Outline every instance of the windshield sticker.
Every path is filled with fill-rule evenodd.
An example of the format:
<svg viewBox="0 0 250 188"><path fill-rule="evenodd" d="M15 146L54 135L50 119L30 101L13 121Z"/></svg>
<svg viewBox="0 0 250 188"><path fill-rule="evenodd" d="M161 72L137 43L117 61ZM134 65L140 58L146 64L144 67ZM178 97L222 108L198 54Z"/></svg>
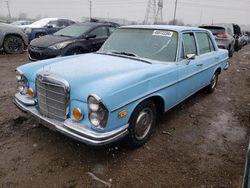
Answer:
<svg viewBox="0 0 250 188"><path fill-rule="evenodd" d="M154 30L153 34L151 35L158 36L163 36L168 37L172 37L173 33L174 32L168 31L158 30Z"/></svg>

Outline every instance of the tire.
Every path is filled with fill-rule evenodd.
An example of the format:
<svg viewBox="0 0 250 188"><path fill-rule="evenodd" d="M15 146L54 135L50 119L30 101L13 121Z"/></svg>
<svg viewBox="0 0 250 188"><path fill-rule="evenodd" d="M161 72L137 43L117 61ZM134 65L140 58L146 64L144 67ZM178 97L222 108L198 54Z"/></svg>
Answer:
<svg viewBox="0 0 250 188"><path fill-rule="evenodd" d="M229 57L233 57L234 50L233 50L231 46L230 45L228 52L229 50L229 55L228 53Z"/></svg>
<svg viewBox="0 0 250 188"><path fill-rule="evenodd" d="M135 109L131 116L129 123L129 132L128 136L129 146L133 148L137 148L145 144L149 139L153 132L155 128L156 122L157 113L155 104L152 101L148 100L139 104Z"/></svg>
<svg viewBox="0 0 250 188"><path fill-rule="evenodd" d="M210 82L210 83L206 88L207 93L213 93L216 88L218 81L218 74L219 76L218 72L215 72Z"/></svg>
<svg viewBox="0 0 250 188"><path fill-rule="evenodd" d="M11 36L7 36L4 40L3 47L5 52L9 54L19 54L23 52L25 47L25 45L23 41L20 37L12 35Z"/></svg>

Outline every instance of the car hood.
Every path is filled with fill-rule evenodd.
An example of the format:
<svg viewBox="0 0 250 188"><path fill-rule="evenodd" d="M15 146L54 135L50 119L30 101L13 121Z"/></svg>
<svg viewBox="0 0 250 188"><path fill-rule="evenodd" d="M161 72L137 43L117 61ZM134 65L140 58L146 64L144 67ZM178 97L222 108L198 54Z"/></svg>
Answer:
<svg viewBox="0 0 250 188"><path fill-rule="evenodd" d="M93 53L89 54L85 54L71 57L56 58L51 61L48 60L24 65L17 68L26 75L29 80L34 83L37 74L44 71L49 75L55 75L58 77L62 78L68 82L70 86L70 96L71 100L76 100L86 102L89 95L91 94L95 94L102 98L106 104L112 101L109 107L114 107L113 102L117 102L126 96L124 91L128 91L135 94L143 89L145 92L149 89L150 79L151 77L165 73L173 67L176 63L170 63L166 64L156 63L151 64L128 58Z"/></svg>
<svg viewBox="0 0 250 188"><path fill-rule="evenodd" d="M35 39L31 41L30 45L33 46L37 47L46 48L52 45L57 43L62 42L73 39L70 37L63 36L49 35L45 35L45 36L38 38Z"/></svg>
<svg viewBox="0 0 250 188"><path fill-rule="evenodd" d="M6 33L15 32L22 32L22 30L16 26L10 24L0 23L0 31L3 32L8 32Z"/></svg>

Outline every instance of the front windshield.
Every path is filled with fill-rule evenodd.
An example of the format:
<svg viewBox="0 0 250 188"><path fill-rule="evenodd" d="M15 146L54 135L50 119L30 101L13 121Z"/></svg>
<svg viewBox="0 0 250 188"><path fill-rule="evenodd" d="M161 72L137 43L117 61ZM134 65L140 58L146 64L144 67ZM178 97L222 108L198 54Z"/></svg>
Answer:
<svg viewBox="0 0 250 188"><path fill-rule="evenodd" d="M82 35L88 31L91 27L92 26L86 25L72 25L70 26L69 26L63 29L58 31L59 32L54 33L54 35L59 35L71 37L78 37Z"/></svg>
<svg viewBox="0 0 250 188"><path fill-rule="evenodd" d="M129 28L120 28L115 31L103 45L99 52L105 53L114 52L123 52L135 54L138 57L161 61L166 61L170 62L175 61L176 57L177 47L177 36L178 36L177 32L166 30L139 29Z"/></svg>

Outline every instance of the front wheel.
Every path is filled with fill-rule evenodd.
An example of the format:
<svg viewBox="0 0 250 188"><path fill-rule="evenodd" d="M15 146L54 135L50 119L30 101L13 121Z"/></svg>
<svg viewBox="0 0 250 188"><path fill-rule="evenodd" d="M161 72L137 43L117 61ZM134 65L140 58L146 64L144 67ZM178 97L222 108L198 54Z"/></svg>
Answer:
<svg viewBox="0 0 250 188"><path fill-rule="evenodd" d="M152 134L155 127L156 121L156 115L157 115L156 111L156 107L154 103L152 101L148 100L141 103L136 107L130 119L130 122L128 139L131 147L136 148L140 147L141 146L147 142Z"/></svg>
<svg viewBox="0 0 250 188"><path fill-rule="evenodd" d="M209 85L206 87L206 91L209 93L213 93L217 85L218 81L218 72L215 72L211 80Z"/></svg>
<svg viewBox="0 0 250 188"><path fill-rule="evenodd" d="M5 52L9 54L18 54L23 52L24 50L24 46L25 46L23 41L20 37L16 36L7 36L4 41L3 47Z"/></svg>

